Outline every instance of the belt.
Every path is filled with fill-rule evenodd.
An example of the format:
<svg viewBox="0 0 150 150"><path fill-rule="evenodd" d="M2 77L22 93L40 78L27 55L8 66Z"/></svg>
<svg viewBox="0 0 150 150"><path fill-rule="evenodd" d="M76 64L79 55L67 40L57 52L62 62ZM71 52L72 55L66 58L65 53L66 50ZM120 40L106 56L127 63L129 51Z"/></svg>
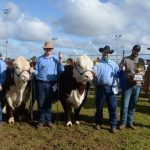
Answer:
<svg viewBox="0 0 150 150"><path fill-rule="evenodd" d="M36 79L36 81L40 83L53 84L57 82L58 81L47 81Z"/></svg>
<svg viewBox="0 0 150 150"><path fill-rule="evenodd" d="M112 86L105 84L98 84L97 87L112 87Z"/></svg>

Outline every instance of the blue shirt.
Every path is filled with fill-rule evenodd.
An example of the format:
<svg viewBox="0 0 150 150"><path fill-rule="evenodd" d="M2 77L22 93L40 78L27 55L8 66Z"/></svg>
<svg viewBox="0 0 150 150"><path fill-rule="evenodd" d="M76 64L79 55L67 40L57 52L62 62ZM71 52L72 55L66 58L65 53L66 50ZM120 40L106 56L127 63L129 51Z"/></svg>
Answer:
<svg viewBox="0 0 150 150"><path fill-rule="evenodd" d="M101 85L103 85L116 86L117 84L116 78L118 77L119 66L113 61L109 59L110 60L104 61L102 58L99 63L99 64L96 65L93 70L95 72L96 76L96 84Z"/></svg>
<svg viewBox="0 0 150 150"><path fill-rule="evenodd" d="M36 79L38 79L44 81L56 81L58 78L58 74L60 74L63 70L64 72L64 66L60 64L60 63L57 58L54 57L54 55L49 56L51 57L45 57L47 56L43 55L41 56L37 59L35 68L34 73L36 75Z"/></svg>
<svg viewBox="0 0 150 150"><path fill-rule="evenodd" d="M0 60L0 85L2 85L3 86L6 79L6 65L4 61Z"/></svg>

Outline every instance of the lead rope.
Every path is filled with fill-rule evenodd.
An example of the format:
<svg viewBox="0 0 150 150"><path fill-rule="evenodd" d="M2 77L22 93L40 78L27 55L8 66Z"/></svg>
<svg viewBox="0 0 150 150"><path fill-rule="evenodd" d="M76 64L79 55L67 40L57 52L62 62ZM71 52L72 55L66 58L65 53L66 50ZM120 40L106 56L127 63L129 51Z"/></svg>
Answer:
<svg viewBox="0 0 150 150"><path fill-rule="evenodd" d="M58 96L57 99L57 117L56 115L57 119L57 124L59 124L58 119L58 115L59 107L58 100ZM58 78L57 88L58 90L57 91L59 95L59 80Z"/></svg>
<svg viewBox="0 0 150 150"><path fill-rule="evenodd" d="M30 99L30 104L29 108L30 114L30 119L33 120L33 101L35 98L35 92L34 79L34 75L32 75L31 78L31 86Z"/></svg>

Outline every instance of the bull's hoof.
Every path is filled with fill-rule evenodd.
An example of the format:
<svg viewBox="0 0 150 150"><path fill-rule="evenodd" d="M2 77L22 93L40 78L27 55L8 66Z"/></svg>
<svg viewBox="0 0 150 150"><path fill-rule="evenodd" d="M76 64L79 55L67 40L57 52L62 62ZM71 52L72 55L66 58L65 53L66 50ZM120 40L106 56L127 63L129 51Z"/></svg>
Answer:
<svg viewBox="0 0 150 150"><path fill-rule="evenodd" d="M66 125L68 127L72 127L72 122L70 121L68 121Z"/></svg>
<svg viewBox="0 0 150 150"><path fill-rule="evenodd" d="M80 124L80 122L79 121L75 121L75 124L79 126Z"/></svg>
<svg viewBox="0 0 150 150"><path fill-rule="evenodd" d="M8 123L10 124L14 124L15 120L14 122L14 117L10 117L12 118L9 118Z"/></svg>

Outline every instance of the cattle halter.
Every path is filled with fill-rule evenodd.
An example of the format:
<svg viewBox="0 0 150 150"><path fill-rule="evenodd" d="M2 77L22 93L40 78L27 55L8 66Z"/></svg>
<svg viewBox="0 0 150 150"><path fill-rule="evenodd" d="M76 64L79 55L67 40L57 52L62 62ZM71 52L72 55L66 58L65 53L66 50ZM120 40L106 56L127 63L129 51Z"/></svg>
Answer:
<svg viewBox="0 0 150 150"><path fill-rule="evenodd" d="M90 71L92 74L92 71L90 70L86 70L82 72L79 71L76 65L75 68L78 72L81 76L82 75L88 71Z"/></svg>
<svg viewBox="0 0 150 150"><path fill-rule="evenodd" d="M17 73L14 69L14 73L20 78L20 76L23 72L27 71L29 74L29 70L25 70L21 71L18 75Z"/></svg>

